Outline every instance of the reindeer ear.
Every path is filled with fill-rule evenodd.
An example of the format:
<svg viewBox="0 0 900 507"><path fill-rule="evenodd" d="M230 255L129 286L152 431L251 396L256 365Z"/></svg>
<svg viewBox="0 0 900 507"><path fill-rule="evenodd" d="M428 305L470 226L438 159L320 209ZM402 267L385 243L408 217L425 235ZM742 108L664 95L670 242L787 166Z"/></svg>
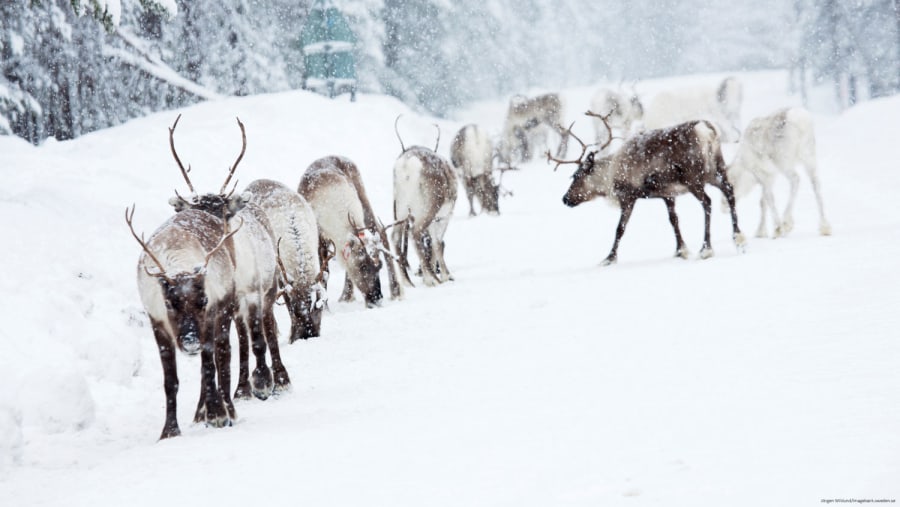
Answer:
<svg viewBox="0 0 900 507"><path fill-rule="evenodd" d="M232 216L239 211L244 208L249 201L249 199L245 199L245 194L240 195L236 195L228 198L226 202L226 206L229 212L229 216Z"/></svg>
<svg viewBox="0 0 900 507"><path fill-rule="evenodd" d="M185 202L183 198L177 197L171 197L167 202L174 208L176 212L180 212L187 208L188 203Z"/></svg>

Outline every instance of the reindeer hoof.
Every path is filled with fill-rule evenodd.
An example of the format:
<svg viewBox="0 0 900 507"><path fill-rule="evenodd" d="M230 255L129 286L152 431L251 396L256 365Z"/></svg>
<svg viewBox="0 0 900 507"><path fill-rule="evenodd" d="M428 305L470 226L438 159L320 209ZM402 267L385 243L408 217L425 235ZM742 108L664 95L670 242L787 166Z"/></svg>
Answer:
<svg viewBox="0 0 900 507"><path fill-rule="evenodd" d="M286 391L290 389L291 383L289 376L287 372L284 368L280 368L275 370L274 379L275 385L274 390L276 393Z"/></svg>
<svg viewBox="0 0 900 507"><path fill-rule="evenodd" d="M793 223L792 219L788 219L790 220L785 220L782 224L782 229L783 235L787 235L789 233L793 230L794 223Z"/></svg>
<svg viewBox="0 0 900 507"><path fill-rule="evenodd" d="M194 419L194 423L204 422L207 427L212 427L219 428L232 425L232 421L227 412L224 404L221 399L216 402L212 402L204 403L199 406Z"/></svg>
<svg viewBox="0 0 900 507"><path fill-rule="evenodd" d="M615 257L607 257L607 258L603 260L599 265L603 267L612 265L617 263L617 258Z"/></svg>
<svg viewBox="0 0 900 507"><path fill-rule="evenodd" d="M832 234L832 230L830 225L826 223L824 223L820 225L819 230L820 234L824 236L829 236Z"/></svg>
<svg viewBox="0 0 900 507"><path fill-rule="evenodd" d="M768 237L768 233L766 229L765 228L761 228L756 231L755 236L755 237L760 238L766 238Z"/></svg>
<svg viewBox="0 0 900 507"><path fill-rule="evenodd" d="M690 255L690 254L689 250L685 247L684 247L677 249L675 256L675 257L679 257L683 259L688 259Z"/></svg>
<svg viewBox="0 0 900 507"><path fill-rule="evenodd" d="M273 380L271 372L268 367L260 366L253 371L251 383L251 393L257 398L261 400L267 399L273 393Z"/></svg>
<svg viewBox="0 0 900 507"><path fill-rule="evenodd" d="M233 399L238 400L249 400L252 396L250 386L248 381L245 381L238 384L234 393Z"/></svg>
<svg viewBox="0 0 900 507"><path fill-rule="evenodd" d="M702 259L707 259L713 256L714 254L712 248L708 246L704 246L701 250L699 254L699 258Z"/></svg>
<svg viewBox="0 0 900 507"><path fill-rule="evenodd" d="M161 434L160 439L161 440L174 437L180 436L181 434L180 430L176 422L174 425L167 424L164 428Z"/></svg>

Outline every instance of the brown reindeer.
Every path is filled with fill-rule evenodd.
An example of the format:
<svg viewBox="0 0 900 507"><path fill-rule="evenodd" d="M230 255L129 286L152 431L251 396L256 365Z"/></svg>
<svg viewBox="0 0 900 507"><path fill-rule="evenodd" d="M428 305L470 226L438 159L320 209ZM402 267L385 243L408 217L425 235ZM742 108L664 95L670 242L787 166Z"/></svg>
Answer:
<svg viewBox="0 0 900 507"><path fill-rule="evenodd" d="M513 97L509 104L501 141L499 153L502 161L508 164L521 160L526 162L531 160L533 154L532 145L538 135L545 135L548 129L554 131L559 135L560 139L556 152L557 157L563 157L567 151L569 131L560 126L563 122L563 106L560 96L555 93L549 93L530 98L519 95Z"/></svg>
<svg viewBox="0 0 900 507"><path fill-rule="evenodd" d="M265 212L247 196L225 192L232 177L246 150L246 136L244 125L238 120L242 136L242 149L219 192L197 195L175 148L174 141L174 131L178 122L178 118L170 129L170 149L192 194L190 201L176 194L170 201L177 213L192 209L205 211L233 225L237 223L244 225L234 239L235 264L234 277L236 300L234 319L239 338L240 362L238 381L234 397L240 399L249 398L251 394L260 399L267 399L273 392L289 389L290 379L281 359L277 336L277 328L273 308L278 292L275 241L271 225ZM249 359L248 342L252 342L252 350L257 363L250 378L248 363ZM267 347L272 358L272 369L267 365L266 354Z"/></svg>
<svg viewBox="0 0 900 507"><path fill-rule="evenodd" d="M408 271L408 242L411 235L419 257L424 283L430 286L453 279L444 260L445 244L443 238L457 199L457 181L455 173L448 162L437 154L437 143L434 150L420 146L405 147L397 131L403 151L394 164L394 216L397 226L392 233L401 273L405 282L412 287Z"/></svg>
<svg viewBox="0 0 900 507"><path fill-rule="evenodd" d="M230 356L229 331L235 301L233 249L231 238L239 229L225 235L226 223L214 216L201 210L188 210L171 217L145 241L135 233L132 223L134 212L133 206L130 213L126 210L126 223L143 250L137 264L138 286L141 299L150 320L162 363L166 401L166 418L160 439L180 435L176 406L178 380L175 353L176 347L189 354L201 354L201 393L194 420L215 427L229 426L236 415L230 395Z"/></svg>
<svg viewBox="0 0 900 507"><path fill-rule="evenodd" d="M321 244L334 243L338 252L337 259L347 272L340 301L352 301L355 286L363 293L367 307L379 306L383 297L381 289L380 274L383 259L387 267L392 300L402 298L402 292L393 263L385 230L375 215L367 196L358 168L350 159L338 156L328 156L314 161L306 170L301 179L298 190L313 208L319 228Z"/></svg>
<svg viewBox="0 0 900 507"><path fill-rule="evenodd" d="M617 262L617 249L636 201L641 198L660 198L665 202L676 239L676 256L687 258L688 252L681 235L675 210L675 196L688 192L702 203L705 215L705 235L700 257L707 258L713 255L710 238L711 201L704 188L708 183L722 191L730 208L733 227L733 238L740 251L746 242L738 227L733 189L726 176L726 167L721 153L719 139L714 127L707 121L692 121L669 128L648 131L630 138L613 154L597 158L597 151L592 151L585 156L588 146L575 136L582 146L582 154L576 160L558 160L547 153L547 159L556 163L556 167L570 163L578 165L571 185L563 198L563 204L573 207L598 197L605 197L619 206L621 214L613 246L603 265ZM589 111L586 115L601 118L609 129L606 117ZM611 129L607 138L612 139Z"/></svg>

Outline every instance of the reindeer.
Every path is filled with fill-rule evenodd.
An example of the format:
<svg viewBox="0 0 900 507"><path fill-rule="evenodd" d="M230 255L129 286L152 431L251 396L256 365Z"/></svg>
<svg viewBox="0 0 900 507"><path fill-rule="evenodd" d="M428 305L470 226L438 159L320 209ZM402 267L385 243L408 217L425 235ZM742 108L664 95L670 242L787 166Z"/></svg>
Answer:
<svg viewBox="0 0 900 507"><path fill-rule="evenodd" d="M518 151L518 159L526 162L531 160L532 156L531 146L537 133L545 135L547 129L553 130L561 137L556 152L557 157L564 156L567 150L568 142L568 131L561 127L563 112L563 106L559 95L555 93L550 93L530 98L519 95L515 96L510 100L500 146L501 160L511 165L514 155Z"/></svg>
<svg viewBox="0 0 900 507"><path fill-rule="evenodd" d="M717 133L709 122L700 120L685 123L669 128L648 131L629 138L614 154L597 157L597 153L607 146L586 154L588 146L572 133L582 146L581 156L574 160L559 160L546 153L548 161L556 162L555 171L561 164L577 164L578 168L573 177L573 181L563 198L563 204L573 207L598 197L606 197L620 208L621 214L612 249L602 264L607 265L617 262L617 250L637 198L660 198L665 202L676 239L676 256L686 258L689 254L681 235L675 210L675 197L687 191L701 201L705 214L705 235L700 257L704 259L713 256L710 238L711 202L703 187L708 184L721 190L729 204L733 227L733 238L739 250L743 251L745 240L738 227L733 190L728 180ZM589 111L585 115L601 118L609 130L610 140L613 134L605 116Z"/></svg>
<svg viewBox="0 0 900 507"><path fill-rule="evenodd" d="M492 172L494 152L491 140L487 134L475 124L469 124L460 129L454 138L451 148L451 162L462 180L470 208L469 215L475 216L473 201L476 197L482 210L492 214L499 214L499 192L500 186L493 183Z"/></svg>
<svg viewBox="0 0 900 507"><path fill-rule="evenodd" d="M235 299L233 248L231 239L240 229L225 234L226 223L205 211L189 210L176 214L161 225L146 242L133 228L134 205L130 210L126 209L125 218L131 232L143 249L137 264L138 288L143 305L149 317L162 362L166 400L166 417L160 440L180 435L176 406L178 379L175 355L176 347L188 354L201 356L201 393L194 420L215 427L229 426L236 415L230 396L230 356L229 331Z"/></svg>
<svg viewBox="0 0 900 507"><path fill-rule="evenodd" d="M771 212L774 224L774 237L788 234L793 228L793 208L799 184L799 177L795 169L798 164L802 165L810 179L818 206L820 235L831 235L831 228L825 217L819 180L817 176L816 144L811 115L803 108L785 108L763 117L756 118L748 124L734 160L727 170L728 178L733 185L736 198L740 198L748 193L758 184L763 188L760 203L761 219L756 233L757 237L767 237L766 218L767 207ZM778 172L790 181L790 195L782 220L776 208L773 194L774 180Z"/></svg>
<svg viewBox="0 0 900 507"><path fill-rule="evenodd" d="M400 142L402 151L394 165L394 217L398 226L392 233L401 273L406 284L413 285L408 272L408 242L411 235L419 257L424 285L431 286L453 279L444 260L445 244L443 238L457 199L457 182L455 173L448 162L436 153L440 138L440 130L434 150L420 146L405 147L399 133L395 119L395 132Z"/></svg>
<svg viewBox="0 0 900 507"><path fill-rule="evenodd" d="M247 185L246 192L252 194L251 201L263 209L271 224L276 243L276 251L281 273L281 293L291 318L290 342L320 336L322 313L327 301L327 265L334 252L333 243L330 249L322 251L316 217L312 208L302 196L285 185L272 180L262 179Z"/></svg>
<svg viewBox="0 0 900 507"><path fill-rule="evenodd" d="M367 308L380 306L383 298L380 279L380 271L382 267L382 256L387 267L392 300L402 298L402 292L390 254L385 228L376 217L366 194L358 168L350 159L338 156L328 156L315 161L305 170L297 190L312 206L319 228L322 245L331 242L339 248L338 262L345 268L346 276L343 291L339 301L353 301L354 286L363 293Z"/></svg>
<svg viewBox="0 0 900 507"><path fill-rule="evenodd" d="M234 319L239 338L240 362L238 381L234 397L239 400L249 398L251 394L260 399L267 399L273 392L287 390L290 386L290 378L281 360L273 308L277 294L277 272L275 244L271 226L265 212L245 195L234 195L234 188L229 194L225 193L229 183L246 150L246 136L244 125L238 120L242 136L242 148L218 194L197 195L174 146L174 132L180 116L169 130L170 147L173 155L191 192L191 199L185 199L177 193L169 202L178 213L188 210L203 210L232 225L236 223L244 224L239 233L233 239L236 268L233 273L236 295ZM252 350L256 360L256 366L249 380L248 353L248 337L252 344ZM266 363L266 352L267 344L272 360L272 369Z"/></svg>
<svg viewBox="0 0 900 507"><path fill-rule="evenodd" d="M707 120L715 126L723 142L736 142L740 139L741 131L740 113L743 97L742 84L736 77L727 77L717 87L711 88L702 86L665 91L657 94L646 109L644 116L644 126L648 129L655 129L673 126L685 122L695 120Z"/></svg>
<svg viewBox="0 0 900 507"><path fill-rule="evenodd" d="M633 127L643 119L643 105L635 92L628 94L624 92L608 88L600 88L594 94L591 101L591 110L608 119L610 130L615 138L626 139L631 135ZM599 117L593 117L596 136L596 144L607 147L600 153L605 155L609 149L609 135L606 126Z"/></svg>

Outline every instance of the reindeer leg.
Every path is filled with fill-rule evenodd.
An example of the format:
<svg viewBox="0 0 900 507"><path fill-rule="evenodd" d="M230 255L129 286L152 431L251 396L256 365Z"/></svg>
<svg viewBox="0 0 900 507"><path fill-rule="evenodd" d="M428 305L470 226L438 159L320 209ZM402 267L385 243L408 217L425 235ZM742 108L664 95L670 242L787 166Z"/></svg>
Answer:
<svg viewBox="0 0 900 507"><path fill-rule="evenodd" d="M786 235L793 229L793 210L799 185L799 176L795 170L792 167L789 171L785 171L785 174L789 180L790 190L788 202L783 215L783 234Z"/></svg>
<svg viewBox="0 0 900 507"><path fill-rule="evenodd" d="M726 167L720 153L717 157L717 164L716 175L710 183L722 192L728 204L731 216L733 227L733 240L740 253L744 253L745 249L746 241L739 228L736 207L736 200L733 187L726 175ZM710 215L711 210L707 207L707 221L706 225L708 242L708 235ZM700 192L708 199L701 185Z"/></svg>
<svg viewBox="0 0 900 507"><path fill-rule="evenodd" d="M469 204L470 207L469 216L476 216L474 208L474 198L477 191L477 181L473 178L464 176L464 187Z"/></svg>
<svg viewBox="0 0 900 507"><path fill-rule="evenodd" d="M267 304L267 309L264 313L263 318L263 329L272 360L272 367L275 387L275 393L289 389L291 382L288 374L280 356L280 350L278 342L277 324L274 315L274 300L271 304Z"/></svg>
<svg viewBox="0 0 900 507"><path fill-rule="evenodd" d="M195 416L194 422L205 422L208 426L221 427L231 424L219 390L216 384L216 367L214 353L214 326L210 325L203 330L201 338L201 403Z"/></svg>
<svg viewBox="0 0 900 507"><path fill-rule="evenodd" d="M817 174L817 170L814 153L806 156L803 164L812 185L817 203L819 215L819 230L821 235L831 235L831 227L826 218L825 218L823 201L821 193L820 183Z"/></svg>
<svg viewBox="0 0 900 507"><path fill-rule="evenodd" d="M680 231L678 218L675 209L675 199L672 197L668 197L663 199L666 205L670 222L673 228L676 238L676 257L680 257L684 259L688 259L689 252L684 242Z"/></svg>
<svg viewBox="0 0 900 507"><path fill-rule="evenodd" d="M568 150L568 137L569 131L565 129L558 125L557 124L554 128L560 136L560 141L556 153L556 158L563 158Z"/></svg>
<svg viewBox="0 0 900 507"><path fill-rule="evenodd" d="M218 375L218 387L226 409L230 419L236 419L236 413L232 399L230 396L231 374L231 354L230 339L231 311L227 311L219 314L216 318L215 328L217 332L215 336L215 358L216 368Z"/></svg>
<svg viewBox="0 0 900 507"><path fill-rule="evenodd" d="M346 273L345 278L344 288L341 295L339 299L340 302L347 302L354 301L354 288L351 280L348 273L347 275Z"/></svg>
<svg viewBox="0 0 900 507"><path fill-rule="evenodd" d="M414 287L409 275L408 250L409 231L411 218L398 225L393 234L394 240L394 245L397 257L397 262L402 276L401 280L410 287Z"/></svg>
<svg viewBox="0 0 900 507"><path fill-rule="evenodd" d="M420 269L422 270L423 282L427 286L433 286L440 283L440 279L435 271L434 258L434 249L433 240L427 229L419 232L414 231L415 243L420 259Z"/></svg>
<svg viewBox="0 0 900 507"><path fill-rule="evenodd" d="M178 381L174 341L168 336L162 323L153 321L152 325L154 334L158 347L164 375L164 388L166 399L166 417L164 427L161 434L160 440L181 435L177 420L177 401Z"/></svg>
<svg viewBox="0 0 900 507"><path fill-rule="evenodd" d="M439 280L442 282L454 280L452 275L446 265L444 256L445 248L445 242L441 239L433 244L435 259L436 271L438 271L440 276ZM450 221L445 219L443 220L432 222L432 238L443 238Z"/></svg>
<svg viewBox="0 0 900 507"><path fill-rule="evenodd" d="M620 220L616 232L614 243L608 256L601 262L601 266L608 266L617 262L617 250L621 239L624 233L635 203L634 198L628 198L620 201L621 211Z"/></svg>
<svg viewBox="0 0 900 507"><path fill-rule="evenodd" d="M782 220L775 204L773 189L773 183L772 178L767 178L761 181L762 187L762 195L761 199L766 203L766 207L770 210L773 218L774 230L774 237L777 238L787 234L788 230L786 225Z"/></svg>
<svg viewBox="0 0 900 507"><path fill-rule="evenodd" d="M249 380L249 331L245 321L239 314L234 320L239 340L239 374L236 389L232 398L245 400L251 398L251 390Z"/></svg>
<svg viewBox="0 0 900 507"><path fill-rule="evenodd" d="M764 238L768 237L766 224L767 212L767 205L764 193L761 192L759 204L760 204L760 221L755 235L759 238Z"/></svg>
<svg viewBox="0 0 900 507"><path fill-rule="evenodd" d="M248 312L250 316L250 334L252 342L252 349L256 362L256 367L253 372L251 378L251 391L258 399L265 400L273 393L273 380L272 373L266 362L266 343L263 328L263 316L258 305L254 303L248 305Z"/></svg>
<svg viewBox="0 0 900 507"><path fill-rule="evenodd" d="M706 259L714 255L711 245L710 237L711 219L711 199L702 187L702 182L700 186L689 190L700 201L703 207L705 219L704 238L704 242L699 254L701 259ZM730 199L728 194L726 194L726 199L729 199L729 204L732 205L734 197L732 192Z"/></svg>

